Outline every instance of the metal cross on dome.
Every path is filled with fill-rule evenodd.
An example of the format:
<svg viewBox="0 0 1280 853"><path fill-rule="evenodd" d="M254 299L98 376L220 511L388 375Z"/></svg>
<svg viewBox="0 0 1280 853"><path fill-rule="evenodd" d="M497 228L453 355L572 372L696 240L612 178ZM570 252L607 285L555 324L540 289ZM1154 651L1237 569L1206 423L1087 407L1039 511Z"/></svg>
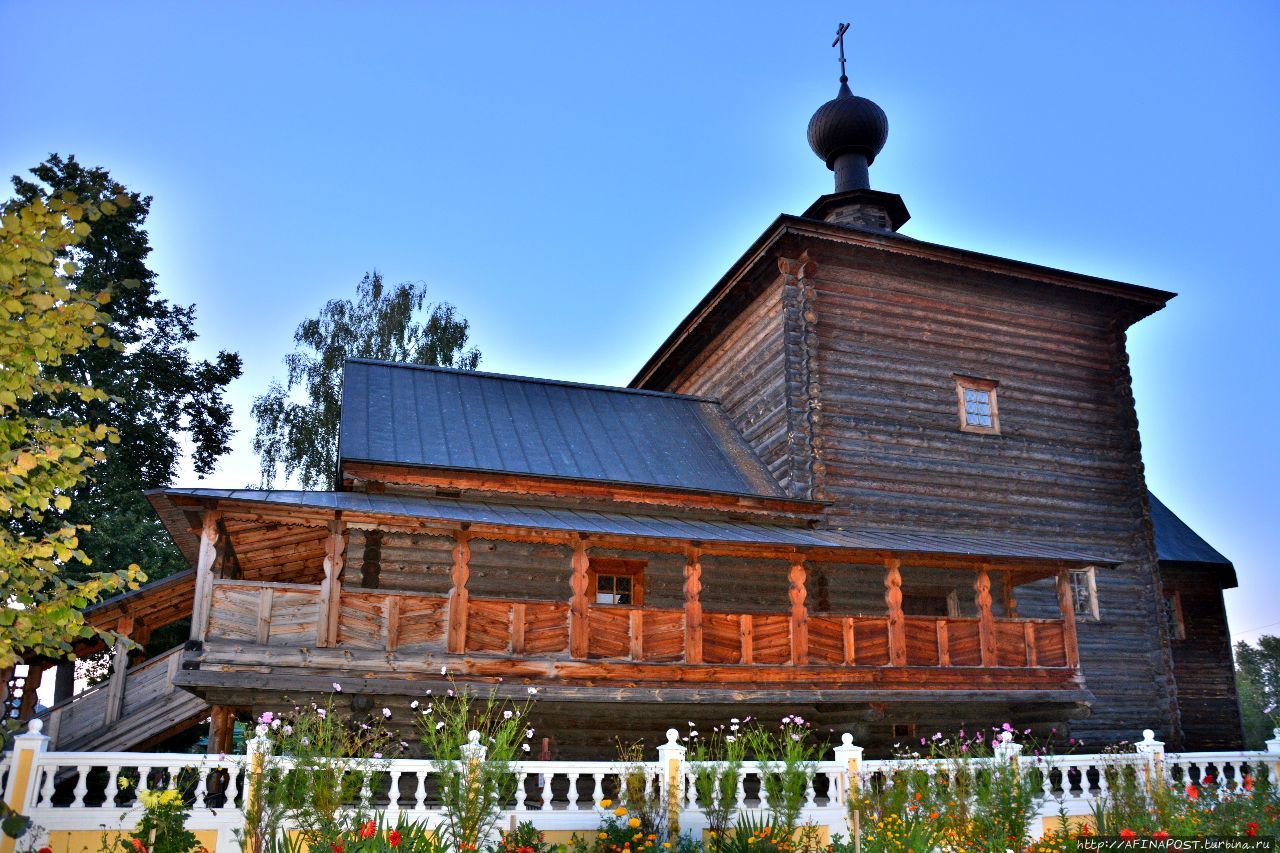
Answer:
<svg viewBox="0 0 1280 853"><path fill-rule="evenodd" d="M840 23L837 30L836 37L832 44L833 47L839 46L839 61L841 68L841 72L840 83L847 83L848 80L846 72L846 61L844 49L844 36L850 27L850 23Z"/></svg>

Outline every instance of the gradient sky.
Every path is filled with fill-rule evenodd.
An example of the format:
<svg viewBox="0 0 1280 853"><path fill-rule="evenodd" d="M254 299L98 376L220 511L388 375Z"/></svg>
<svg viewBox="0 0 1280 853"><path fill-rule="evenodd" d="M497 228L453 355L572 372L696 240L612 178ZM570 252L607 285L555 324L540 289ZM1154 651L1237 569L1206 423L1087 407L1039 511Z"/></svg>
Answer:
<svg viewBox="0 0 1280 853"><path fill-rule="evenodd" d="M571 3L47 3L0 1L7 97L0 111L0 174L22 172L55 150L107 168L128 187L155 196L149 228L163 294L199 306L200 353L235 348L247 367L231 391L240 435L212 485L240 486L257 481L249 403L281 369L295 325L329 298L350 296L364 271L377 267L389 281L420 280L469 319L487 370L624 385L678 321L779 212L799 213L832 186L830 174L807 148L803 131L814 108L835 94L837 69L830 43L836 21L853 20L849 41L851 86L886 109L892 132L872 171L873 187L902 194L914 216L903 232L921 239L1175 291L1182 295L1131 332L1130 349L1148 482L1166 503L1237 564L1241 586L1226 595L1236 637L1280 632L1277 500L1280 347L1276 344L1280 108L1280 7L1271 0L1231 3Z"/></svg>

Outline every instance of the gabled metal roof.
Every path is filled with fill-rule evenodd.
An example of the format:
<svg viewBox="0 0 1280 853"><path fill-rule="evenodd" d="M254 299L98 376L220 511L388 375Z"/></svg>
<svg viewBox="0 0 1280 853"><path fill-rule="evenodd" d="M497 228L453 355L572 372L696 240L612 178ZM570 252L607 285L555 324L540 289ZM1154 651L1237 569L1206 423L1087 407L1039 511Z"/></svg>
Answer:
<svg viewBox="0 0 1280 853"><path fill-rule="evenodd" d="M351 358L344 370L339 454L341 462L359 461L585 480L755 496L783 497L781 490L714 401L688 396Z"/></svg>
<svg viewBox="0 0 1280 853"><path fill-rule="evenodd" d="M1017 558L1105 564L1114 562L1055 545L991 537L909 534L892 532L819 529L717 518L618 511L605 507L598 509L535 504L504 503L378 493L188 488L162 490L165 497L183 496L369 514L387 515L453 523L481 524L593 534L629 536L683 541L880 551L987 558Z"/></svg>
<svg viewBox="0 0 1280 853"><path fill-rule="evenodd" d="M1148 492L1150 510L1158 560L1162 562L1197 563L1220 568L1229 574L1229 582L1225 585L1233 587L1237 584L1233 563L1218 552L1167 507L1152 493Z"/></svg>

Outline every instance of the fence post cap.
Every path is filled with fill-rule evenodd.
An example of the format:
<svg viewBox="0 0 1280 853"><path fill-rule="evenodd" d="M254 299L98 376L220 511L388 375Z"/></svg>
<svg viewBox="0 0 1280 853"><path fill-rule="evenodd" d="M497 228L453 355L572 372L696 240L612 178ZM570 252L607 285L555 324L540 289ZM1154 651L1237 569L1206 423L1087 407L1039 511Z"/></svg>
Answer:
<svg viewBox="0 0 1280 853"><path fill-rule="evenodd" d="M34 735L40 735L44 726L44 722L40 718L36 717L30 720L28 726L27 734Z"/></svg>
<svg viewBox="0 0 1280 853"><path fill-rule="evenodd" d="M481 734L478 730L473 730L468 731L468 740L470 744L477 744L480 742Z"/></svg>
<svg viewBox="0 0 1280 853"><path fill-rule="evenodd" d="M1280 727L1273 728L1273 738L1265 742L1266 747L1268 752L1275 753L1280 753Z"/></svg>
<svg viewBox="0 0 1280 853"><path fill-rule="evenodd" d="M841 738L841 742L843 746L848 747L853 745L853 738L851 734L846 732L842 734Z"/></svg>

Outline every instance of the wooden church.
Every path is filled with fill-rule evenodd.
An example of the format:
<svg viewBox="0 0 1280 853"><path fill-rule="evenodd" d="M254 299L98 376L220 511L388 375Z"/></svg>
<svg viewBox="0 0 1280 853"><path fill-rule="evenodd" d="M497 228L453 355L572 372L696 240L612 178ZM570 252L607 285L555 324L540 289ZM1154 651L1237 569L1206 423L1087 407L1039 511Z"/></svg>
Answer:
<svg viewBox="0 0 1280 853"><path fill-rule="evenodd" d="M457 684L523 697L536 690L536 722L558 756L611 756L617 737L655 742L669 725L797 713L874 750L917 733L1007 722L1091 738L1132 739L1149 726L1173 748L1238 748L1240 729L1222 591L1236 585L1232 566L1146 491L1126 347L1128 327L1162 308L1174 294L916 240L898 232L909 216L900 196L870 188L868 170L887 139L887 117L874 102L853 94L842 75L837 97L818 108L807 129L811 148L835 175L835 191L766 228L624 388L352 359L346 365L336 492L165 489L149 496L193 570L94 608L94 623L141 634L190 616L190 642L148 662L117 654L117 674L90 699L63 695L46 725L58 748L134 748L212 716L211 750L227 749L231 720L330 694L359 712L390 706L405 720L410 701Z"/></svg>

